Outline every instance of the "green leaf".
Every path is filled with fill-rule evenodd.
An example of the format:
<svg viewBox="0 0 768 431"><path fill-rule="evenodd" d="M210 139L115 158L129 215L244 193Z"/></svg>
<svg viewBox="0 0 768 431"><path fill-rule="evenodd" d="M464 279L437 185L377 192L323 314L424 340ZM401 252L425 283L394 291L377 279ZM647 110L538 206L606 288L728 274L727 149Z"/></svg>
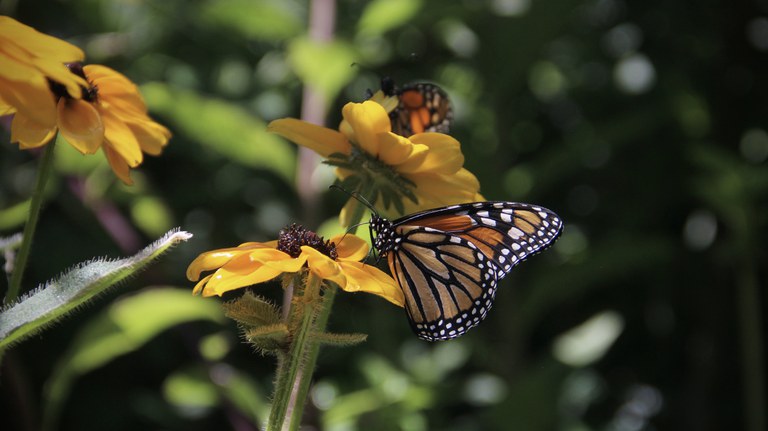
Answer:
<svg viewBox="0 0 768 431"><path fill-rule="evenodd" d="M30 200L26 200L24 201L5 209L0 210L0 230L7 230L23 226L26 220L30 207Z"/></svg>
<svg viewBox="0 0 768 431"><path fill-rule="evenodd" d="M320 333L313 333L312 336L317 342L330 346L341 347L349 346L361 343L367 340L368 335L363 333L339 333L324 332Z"/></svg>
<svg viewBox="0 0 768 431"><path fill-rule="evenodd" d="M157 236L168 230L173 225L171 211L163 201L157 197L144 195L139 197L132 203L131 212L132 218L136 225L145 233L150 236Z"/></svg>
<svg viewBox="0 0 768 431"><path fill-rule="evenodd" d="M58 278L47 283L8 307L0 315L0 348L4 348L34 334L73 311L117 283L139 271L172 246L191 237L191 234L183 231L173 230L132 257L117 260L97 259L79 264Z"/></svg>
<svg viewBox="0 0 768 431"><path fill-rule="evenodd" d="M281 308L248 291L235 300L224 302L223 307L227 317L234 320L240 324L249 327L255 327L276 324L281 322L280 309Z"/></svg>
<svg viewBox="0 0 768 431"><path fill-rule="evenodd" d="M277 0L216 0L207 2L200 8L199 15L202 22L232 29L247 38L271 41L282 40L299 34L303 28L303 18L298 8L291 9L291 3Z"/></svg>
<svg viewBox="0 0 768 431"><path fill-rule="evenodd" d="M387 31L403 25L417 14L422 6L422 0L374 0L369 3L358 22L358 32L364 35L380 35Z"/></svg>
<svg viewBox="0 0 768 431"><path fill-rule="evenodd" d="M276 136L266 131L266 125L263 121L237 105L222 100L202 97L194 92L175 88L159 83L153 83L142 86L141 90L152 110L170 119L175 125L176 130L194 139L207 148L229 158L233 161L243 165L272 171L292 183L295 166L295 152L294 147Z"/></svg>
<svg viewBox="0 0 768 431"><path fill-rule="evenodd" d="M156 288L123 298L113 303L87 324L75 337L69 348L60 358L46 387L45 399L44 428L52 429L74 380L80 376L104 365L117 357L137 350L160 333L181 323L198 320L205 320L221 323L226 321L218 303L214 301L207 301L192 295L187 289L167 288Z"/></svg>
<svg viewBox="0 0 768 431"><path fill-rule="evenodd" d="M290 335L288 327L285 323L278 323L274 324L250 328L245 331L245 338L254 348L262 354L274 354L286 348Z"/></svg>
<svg viewBox="0 0 768 431"><path fill-rule="evenodd" d="M351 66L357 58L353 47L345 42L337 40L326 42L315 41L305 38L295 38L288 47L288 58L296 74L304 83L315 88L324 95L326 102L330 103L338 94L341 89L350 82L359 69Z"/></svg>
<svg viewBox="0 0 768 431"><path fill-rule="evenodd" d="M199 367L179 370L168 376L163 383L163 393L166 400L170 403L181 409L207 409L214 408L219 402L219 395L216 387L210 379L206 370Z"/></svg>

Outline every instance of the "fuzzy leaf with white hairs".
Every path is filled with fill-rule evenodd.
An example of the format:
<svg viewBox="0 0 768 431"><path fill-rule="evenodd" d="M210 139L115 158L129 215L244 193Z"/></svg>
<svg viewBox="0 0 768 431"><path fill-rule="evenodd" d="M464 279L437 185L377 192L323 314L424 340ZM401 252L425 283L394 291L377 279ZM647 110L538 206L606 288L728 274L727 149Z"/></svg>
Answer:
<svg viewBox="0 0 768 431"><path fill-rule="evenodd" d="M57 278L47 282L4 309L0 314L0 349L4 348L36 333L72 312L109 288L141 270L175 244L193 237L190 233L174 229L133 256L127 258L111 260L100 258L78 264Z"/></svg>

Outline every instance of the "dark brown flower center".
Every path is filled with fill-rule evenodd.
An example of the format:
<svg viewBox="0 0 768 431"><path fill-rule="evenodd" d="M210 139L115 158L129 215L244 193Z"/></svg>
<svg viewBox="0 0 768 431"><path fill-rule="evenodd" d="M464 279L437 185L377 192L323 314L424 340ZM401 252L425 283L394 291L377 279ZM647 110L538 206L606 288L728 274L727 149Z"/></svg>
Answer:
<svg viewBox="0 0 768 431"><path fill-rule="evenodd" d="M338 254L334 243L330 241L325 241L322 237L298 224L292 224L280 230L278 237L277 249L295 258L301 254L301 246L309 246L334 260L338 259Z"/></svg>
<svg viewBox="0 0 768 431"><path fill-rule="evenodd" d="M64 85L49 79L48 82L50 88L57 100L63 97L69 99L71 98ZM82 99L88 102L95 102L98 98L98 92L97 87L93 85L89 85L88 88L81 87L82 95ZM85 75L82 64L78 62L74 63L67 63L66 65L70 70L74 74L81 77L90 83Z"/></svg>

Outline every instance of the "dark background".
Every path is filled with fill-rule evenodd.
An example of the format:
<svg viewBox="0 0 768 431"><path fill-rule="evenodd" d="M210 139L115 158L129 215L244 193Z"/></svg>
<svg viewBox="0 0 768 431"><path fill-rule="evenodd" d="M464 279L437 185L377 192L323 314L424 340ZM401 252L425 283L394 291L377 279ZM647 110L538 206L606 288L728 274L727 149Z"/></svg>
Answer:
<svg viewBox="0 0 768 431"><path fill-rule="evenodd" d="M765 409L763 352L768 205L767 134L768 2L568 0L423 1L337 2L334 51L304 50L308 11L306 2L226 0L192 1L25 0L0 2L0 12L84 48L88 62L109 65L140 85L153 117L175 133L162 157L150 157L132 174L137 184L129 189L114 179L99 155L83 158L59 144L56 173L40 222L26 281L37 284L92 256L128 256L175 225L196 235L135 278L5 355L2 374L1 429L36 429L47 404L43 395L63 357L79 350L74 340L114 304L162 285L191 290L183 271L200 251L275 238L281 226L296 221L327 232L346 197L325 189L333 177L329 168L316 170L316 188L301 191L319 200L314 210L299 198L295 177L296 166L295 147L263 132L267 121L299 116L303 81L326 86L331 97L327 125L336 127L344 102L358 101L386 75L400 82L435 81L451 95L456 115L451 134L461 142L467 168L478 176L485 198L537 203L557 211L567 225L554 249L520 266L502 284L493 310L483 324L456 341L428 345L412 336L403 312L375 296L339 294L330 321L331 330L369 333L368 341L354 347L321 351L306 429L351 430L761 430L761 415L747 412ZM118 353L103 364L76 374L62 404L61 430L206 429L255 429L264 418L275 364L240 342L235 325L215 319L189 319ZM24 218L9 210L29 197L39 154L10 145L6 127L0 153L0 235L20 231ZM258 286L258 293L280 301L278 285ZM149 319L177 306L170 301L145 312ZM109 233L104 221L121 220L125 226ZM563 334L581 325L582 331L566 339ZM205 354L205 341L220 347ZM574 357L579 346L588 356Z"/></svg>

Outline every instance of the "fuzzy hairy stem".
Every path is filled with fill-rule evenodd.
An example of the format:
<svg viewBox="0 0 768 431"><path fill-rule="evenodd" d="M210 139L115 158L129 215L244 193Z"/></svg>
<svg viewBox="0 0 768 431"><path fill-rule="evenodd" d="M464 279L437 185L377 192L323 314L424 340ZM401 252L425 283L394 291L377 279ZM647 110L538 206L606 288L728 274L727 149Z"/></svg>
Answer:
<svg viewBox="0 0 768 431"><path fill-rule="evenodd" d="M303 281L303 286L296 286L294 299L289 316L288 326L291 330L292 338L286 355L280 358L271 413L268 423L267 430L297 430L300 424L309 384L317 357L318 343L312 336L316 331L324 331L330 307L328 291L325 296L321 294L322 279L307 270L307 276Z"/></svg>

